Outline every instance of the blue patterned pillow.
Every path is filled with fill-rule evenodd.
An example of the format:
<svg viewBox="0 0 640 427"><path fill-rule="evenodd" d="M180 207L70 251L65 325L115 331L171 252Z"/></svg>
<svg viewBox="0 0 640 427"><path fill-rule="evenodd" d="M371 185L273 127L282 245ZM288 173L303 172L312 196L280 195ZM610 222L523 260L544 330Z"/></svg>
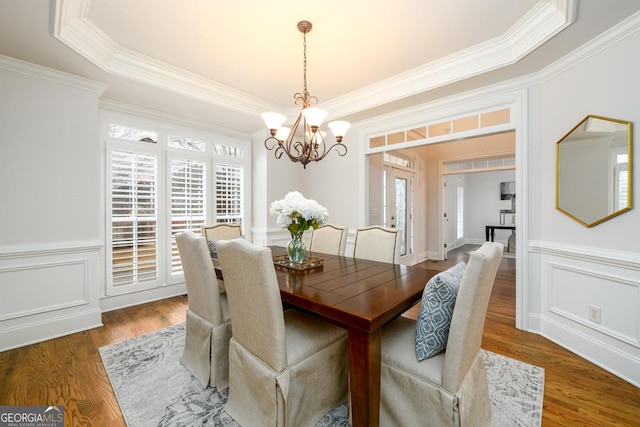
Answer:
<svg viewBox="0 0 640 427"><path fill-rule="evenodd" d="M420 362L441 352L446 348L452 316L461 280L466 266L465 262L461 262L455 266L432 277L425 287L416 325L416 356Z"/></svg>
<svg viewBox="0 0 640 427"><path fill-rule="evenodd" d="M212 259L217 259L217 251L215 241L209 240L207 241L210 253Z"/></svg>

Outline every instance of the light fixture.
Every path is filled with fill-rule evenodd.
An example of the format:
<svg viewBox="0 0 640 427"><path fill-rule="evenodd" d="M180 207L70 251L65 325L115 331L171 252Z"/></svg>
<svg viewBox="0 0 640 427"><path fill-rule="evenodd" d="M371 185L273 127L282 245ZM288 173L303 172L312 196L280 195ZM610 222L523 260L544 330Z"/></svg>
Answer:
<svg viewBox="0 0 640 427"><path fill-rule="evenodd" d="M310 95L307 89L306 71L307 67L306 50L306 35L312 28L312 24L308 21L300 21L296 26L303 35L304 63L304 83L303 92L294 94L294 103L303 107L291 129L282 126L286 119L284 115L272 112L261 114L271 135L265 140L265 147L269 150L275 149L275 157L280 159L284 153L294 162L301 162L305 170L308 163L321 160L333 149L341 156L347 155L347 147L341 142L351 124L344 121L334 121L327 124L336 139L336 143L327 148L325 137L326 133L318 130L328 114L325 110L313 107L319 101L316 97Z"/></svg>

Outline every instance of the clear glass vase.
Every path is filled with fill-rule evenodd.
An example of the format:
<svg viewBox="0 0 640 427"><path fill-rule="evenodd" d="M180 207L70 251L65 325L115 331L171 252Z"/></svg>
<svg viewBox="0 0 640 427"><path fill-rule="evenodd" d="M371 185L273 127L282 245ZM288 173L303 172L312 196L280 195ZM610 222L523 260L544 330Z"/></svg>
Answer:
<svg viewBox="0 0 640 427"><path fill-rule="evenodd" d="M301 263L304 261L305 249L305 245L302 238L303 232L297 233L291 233L291 240L288 242L287 247L288 256L290 261L296 263Z"/></svg>

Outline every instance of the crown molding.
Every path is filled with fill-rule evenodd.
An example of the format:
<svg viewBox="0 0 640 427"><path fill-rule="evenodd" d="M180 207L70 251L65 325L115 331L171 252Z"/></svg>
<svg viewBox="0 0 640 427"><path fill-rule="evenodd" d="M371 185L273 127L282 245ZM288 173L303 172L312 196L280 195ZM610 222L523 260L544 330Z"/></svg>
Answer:
<svg viewBox="0 0 640 427"><path fill-rule="evenodd" d="M567 27L574 22L575 9L573 0L568 1L564 0L551 0L546 3L539 3L533 8L519 21L505 33L505 38L508 43L513 54L513 62L518 61Z"/></svg>
<svg viewBox="0 0 640 427"><path fill-rule="evenodd" d="M323 103L324 108L332 112L332 116L344 116L368 109L446 85L515 63L546 41L573 23L574 0L550 0L540 2L503 35L432 62L334 99Z"/></svg>
<svg viewBox="0 0 640 427"><path fill-rule="evenodd" d="M108 87L104 84L57 70L30 63L17 59L0 55L0 69L2 69L43 79L96 93L99 97L104 91Z"/></svg>
<svg viewBox="0 0 640 427"><path fill-rule="evenodd" d="M244 141L250 140L251 135L227 127L212 125L211 123L193 119L188 117L168 113L128 103L105 98L99 99L99 107L102 109L124 114L137 116L163 122L167 122L186 127L200 129L208 132L212 132L222 136L240 139Z"/></svg>
<svg viewBox="0 0 640 427"><path fill-rule="evenodd" d="M89 0L56 0L54 14L54 37L106 72L150 85L225 108L258 115L265 111L280 109L278 105L195 74L120 46L90 21L88 15Z"/></svg>
<svg viewBox="0 0 640 427"><path fill-rule="evenodd" d="M640 30L640 12L637 12L603 33L571 52L552 64L548 66L538 73L540 83L550 79L560 74L586 60L592 56L630 36Z"/></svg>
<svg viewBox="0 0 640 427"><path fill-rule="evenodd" d="M449 84L514 63L573 22L574 0L542 0L504 34L491 40L405 72L337 98L323 102L324 108L330 110L332 117L344 116L375 107L432 89ZM89 0L55 0L54 37L62 42L106 72L157 87L228 109L258 115L265 111L295 111L290 108L284 107L157 60L119 46L88 19Z"/></svg>
<svg viewBox="0 0 640 427"><path fill-rule="evenodd" d="M358 122L358 127L366 128L367 132L374 133L377 125L381 122L390 122L412 124L427 119L436 121L443 117L450 117L465 110L463 104L471 104L470 111L482 108L486 102L493 107L501 104L503 95L517 91L525 91L530 87L542 84L547 81L586 60L601 51L625 39L640 30L640 12L638 12L606 31L541 71L491 85L442 98L417 106L410 107ZM447 109L452 105L456 105L451 111ZM388 126L384 125L382 130L388 130Z"/></svg>

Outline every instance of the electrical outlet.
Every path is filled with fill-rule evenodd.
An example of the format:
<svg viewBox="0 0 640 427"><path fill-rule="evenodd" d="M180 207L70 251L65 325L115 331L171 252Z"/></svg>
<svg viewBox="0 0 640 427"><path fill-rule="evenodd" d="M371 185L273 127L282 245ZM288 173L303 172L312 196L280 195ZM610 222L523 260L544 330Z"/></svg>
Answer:
<svg viewBox="0 0 640 427"><path fill-rule="evenodd" d="M599 324L601 323L601 308L599 307L594 305L590 305L589 308L589 320Z"/></svg>

